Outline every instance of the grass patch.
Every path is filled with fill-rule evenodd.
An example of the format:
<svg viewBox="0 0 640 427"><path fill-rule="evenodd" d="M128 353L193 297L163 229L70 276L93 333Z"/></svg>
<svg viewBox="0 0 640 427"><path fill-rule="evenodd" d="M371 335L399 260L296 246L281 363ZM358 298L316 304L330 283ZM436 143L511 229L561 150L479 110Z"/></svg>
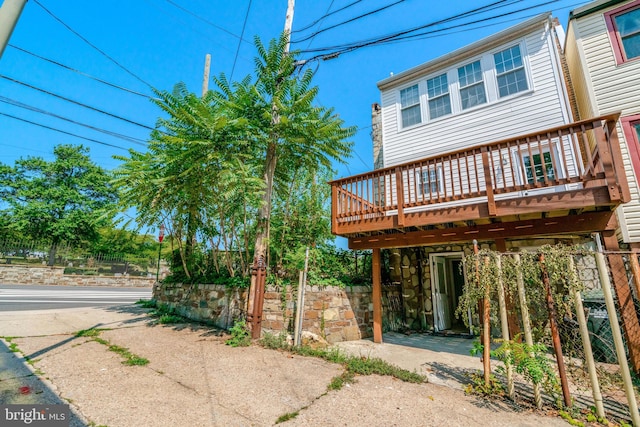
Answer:
<svg viewBox="0 0 640 427"><path fill-rule="evenodd" d="M236 321L229 331L232 336L224 343L233 347L243 347L251 345L251 339L248 326L245 321Z"/></svg>
<svg viewBox="0 0 640 427"><path fill-rule="evenodd" d="M92 328L79 331L74 335L77 337L88 337L99 344L107 346L109 351L115 352L124 358L123 364L131 366L143 366L148 364L149 360L131 353L127 348L112 344L107 340L99 336L102 331L108 330L109 329Z"/></svg>
<svg viewBox="0 0 640 427"><path fill-rule="evenodd" d="M163 324L169 324L184 323L185 319L178 315L170 314L164 314L159 317L158 318L158 323Z"/></svg>
<svg viewBox="0 0 640 427"><path fill-rule="evenodd" d="M272 349L279 349L291 352L302 356L317 357L332 363L344 365L346 377L342 378L343 382L340 387L346 382L355 382L354 375L370 375L375 374L383 376L391 376L405 382L414 383L422 383L426 381L426 376L400 368L385 361L379 358L360 357L348 355L344 353L337 348L323 349L317 349L306 346L294 347L287 345L286 340L282 337L276 336L272 334L266 334L259 343L265 347ZM336 379L335 377L332 381L336 386L341 381Z"/></svg>
<svg viewBox="0 0 640 427"><path fill-rule="evenodd" d="M153 299L148 299L150 300L145 299L141 299L137 301L136 300L135 304L140 306L143 308L156 308L157 306L157 302Z"/></svg>
<svg viewBox="0 0 640 427"><path fill-rule="evenodd" d="M299 415L299 411L295 411L297 412L292 412L281 415L276 421L275 424L279 424L295 418Z"/></svg>
<svg viewBox="0 0 640 427"><path fill-rule="evenodd" d="M18 348L17 344L12 342L9 346L9 350L12 352L20 352L19 348Z"/></svg>
<svg viewBox="0 0 640 427"><path fill-rule="evenodd" d="M345 384L351 384L355 382L355 374L349 371L345 371L340 375L333 378L329 384L327 388L330 391L334 391L342 389Z"/></svg>
<svg viewBox="0 0 640 427"><path fill-rule="evenodd" d="M104 328L89 328L91 329L86 329L78 331L74 336L77 337L95 337L99 336L102 331L108 330L110 329Z"/></svg>

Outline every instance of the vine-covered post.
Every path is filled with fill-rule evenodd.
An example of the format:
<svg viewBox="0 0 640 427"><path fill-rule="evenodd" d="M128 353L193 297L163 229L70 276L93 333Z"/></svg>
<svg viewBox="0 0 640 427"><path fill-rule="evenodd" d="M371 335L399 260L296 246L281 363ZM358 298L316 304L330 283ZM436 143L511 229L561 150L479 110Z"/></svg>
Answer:
<svg viewBox="0 0 640 427"><path fill-rule="evenodd" d="M564 362L560 339L559 332L556 320L556 311L551 290L549 275L545 265L544 254L540 253L539 257L539 261L542 274L542 279L546 295L546 303L548 311L553 347L554 347L563 394L564 402L566 407L571 407L571 397Z"/></svg>
<svg viewBox="0 0 640 427"><path fill-rule="evenodd" d="M510 340L509 327L505 297L505 292L502 273L502 254L497 254L496 259L497 273L498 297L501 323L502 337L505 344ZM505 362L507 381L507 390L510 399L515 400L515 391L512 365L510 357L510 352L508 349L505 353Z"/></svg>
<svg viewBox="0 0 640 427"><path fill-rule="evenodd" d="M491 372L490 357L490 346L491 342L490 333L490 287L486 286L484 297L482 304L482 310L478 310L482 315L482 326L483 364L485 386L490 387L490 376ZM481 282L479 270L479 257L478 242L474 238L473 242L475 258L476 274L476 279L479 286Z"/></svg>
<svg viewBox="0 0 640 427"><path fill-rule="evenodd" d="M528 309L521 263L521 258L519 254L515 254L514 258L516 270L516 280L521 311L523 323L523 327L525 338L525 342L529 348L533 348L533 342L530 317ZM542 409L542 397L539 383L535 383L533 384L535 404L538 409ZM532 358L534 353L529 353Z"/></svg>
<svg viewBox="0 0 640 427"><path fill-rule="evenodd" d="M572 286L573 295L575 300L575 306L580 333L583 345L584 354L592 388L592 394L596 410L596 415L601 418L605 418L606 414L604 409L602 396L596 371L596 368L592 350L586 318L580 292L579 290ZM572 274L574 271L574 265L573 256L568 257L569 268Z"/></svg>

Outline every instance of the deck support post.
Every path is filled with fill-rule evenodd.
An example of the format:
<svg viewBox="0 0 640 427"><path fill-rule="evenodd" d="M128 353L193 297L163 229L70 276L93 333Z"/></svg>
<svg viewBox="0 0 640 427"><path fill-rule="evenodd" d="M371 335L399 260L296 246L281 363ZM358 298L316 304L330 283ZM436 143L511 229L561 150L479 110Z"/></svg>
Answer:
<svg viewBox="0 0 640 427"><path fill-rule="evenodd" d="M619 306L620 314L632 367L636 373L640 373L640 324L637 316L630 286L627 279L625 266L621 255L617 253L609 253L607 256L609 263L609 268L613 282L613 287L617 297ZM605 250L612 252L616 252L620 251L618 241L615 232L615 228L601 233L603 239ZM614 215L611 220L617 222Z"/></svg>
<svg viewBox="0 0 640 427"><path fill-rule="evenodd" d="M372 291L373 313L373 335L375 343L382 343L382 296L381 273L381 250L375 247L372 254Z"/></svg>

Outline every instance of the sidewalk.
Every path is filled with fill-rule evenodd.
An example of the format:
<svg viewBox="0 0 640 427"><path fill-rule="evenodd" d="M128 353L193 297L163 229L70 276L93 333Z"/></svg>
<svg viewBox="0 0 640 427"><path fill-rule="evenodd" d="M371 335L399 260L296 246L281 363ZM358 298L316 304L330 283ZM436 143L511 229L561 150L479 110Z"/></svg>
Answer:
<svg viewBox="0 0 640 427"><path fill-rule="evenodd" d="M109 427L216 426L272 426L282 415L299 413L283 425L441 426L567 426L561 419L515 410L502 402L489 402L464 395L460 390L435 384L408 384L390 377L359 376L356 383L346 385L341 390L327 392L327 387L333 378L343 373L343 367L315 358L308 358L258 347L234 348L224 345L225 338L218 331L189 325L162 326L150 324L143 310L129 305L104 309L79 309L25 313L0 313L0 336L21 336L12 341L52 385L61 403L68 403L82 415L84 423L72 425L104 425ZM124 366L122 355L110 350L109 345L115 345L150 361L146 366ZM360 341L352 344L373 356L398 346L390 343L378 346ZM111 328L100 333L102 344L91 337L74 337L75 332L93 327ZM422 351L424 355L448 363L446 357L472 357L401 347L409 352ZM21 362L17 360L6 368L14 379L21 379ZM43 393L32 393L31 397L38 399L56 398L52 391L42 387ZM17 384L0 380L0 390L13 390ZM404 363L402 359L390 360L396 364L411 363L409 356ZM33 382L34 391L40 386Z"/></svg>

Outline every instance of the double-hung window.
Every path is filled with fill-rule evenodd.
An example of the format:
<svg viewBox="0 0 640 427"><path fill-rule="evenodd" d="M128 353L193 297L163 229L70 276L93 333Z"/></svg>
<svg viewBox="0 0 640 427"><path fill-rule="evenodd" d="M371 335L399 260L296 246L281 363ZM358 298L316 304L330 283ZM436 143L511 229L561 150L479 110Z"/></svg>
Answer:
<svg viewBox="0 0 640 427"><path fill-rule="evenodd" d="M527 90L528 88L527 78L520 50L520 46L517 45L494 54L494 58L499 95L501 97L503 97Z"/></svg>
<svg viewBox="0 0 640 427"><path fill-rule="evenodd" d="M428 98L429 116L431 120L451 113L451 101L449 91L449 87L446 73L427 80L427 92Z"/></svg>
<svg viewBox="0 0 640 427"><path fill-rule="evenodd" d="M640 58L640 1L636 1L604 14L608 30L612 43L617 63L621 64L631 59Z"/></svg>
<svg viewBox="0 0 640 427"><path fill-rule="evenodd" d="M458 68L458 75L460 87L460 94L463 110L486 103L487 101L483 78L483 74L480 60L474 62Z"/></svg>
<svg viewBox="0 0 640 427"><path fill-rule="evenodd" d="M442 178L441 180L442 170L441 166L436 167L432 166L425 170L421 168L420 172L416 176L419 186L418 191L424 198L431 199L439 197L442 190Z"/></svg>
<svg viewBox="0 0 640 427"><path fill-rule="evenodd" d="M543 151L541 156L541 153L532 154L531 156L527 154L523 156L523 161L525 170L527 184L533 184L536 182L545 182L545 180L551 181L555 179L555 173L551 156L550 151ZM546 180L545 177L545 171L546 173Z"/></svg>
<svg viewBox="0 0 640 427"><path fill-rule="evenodd" d="M403 128L421 123L421 113L419 89L418 83L400 91L402 125Z"/></svg>

